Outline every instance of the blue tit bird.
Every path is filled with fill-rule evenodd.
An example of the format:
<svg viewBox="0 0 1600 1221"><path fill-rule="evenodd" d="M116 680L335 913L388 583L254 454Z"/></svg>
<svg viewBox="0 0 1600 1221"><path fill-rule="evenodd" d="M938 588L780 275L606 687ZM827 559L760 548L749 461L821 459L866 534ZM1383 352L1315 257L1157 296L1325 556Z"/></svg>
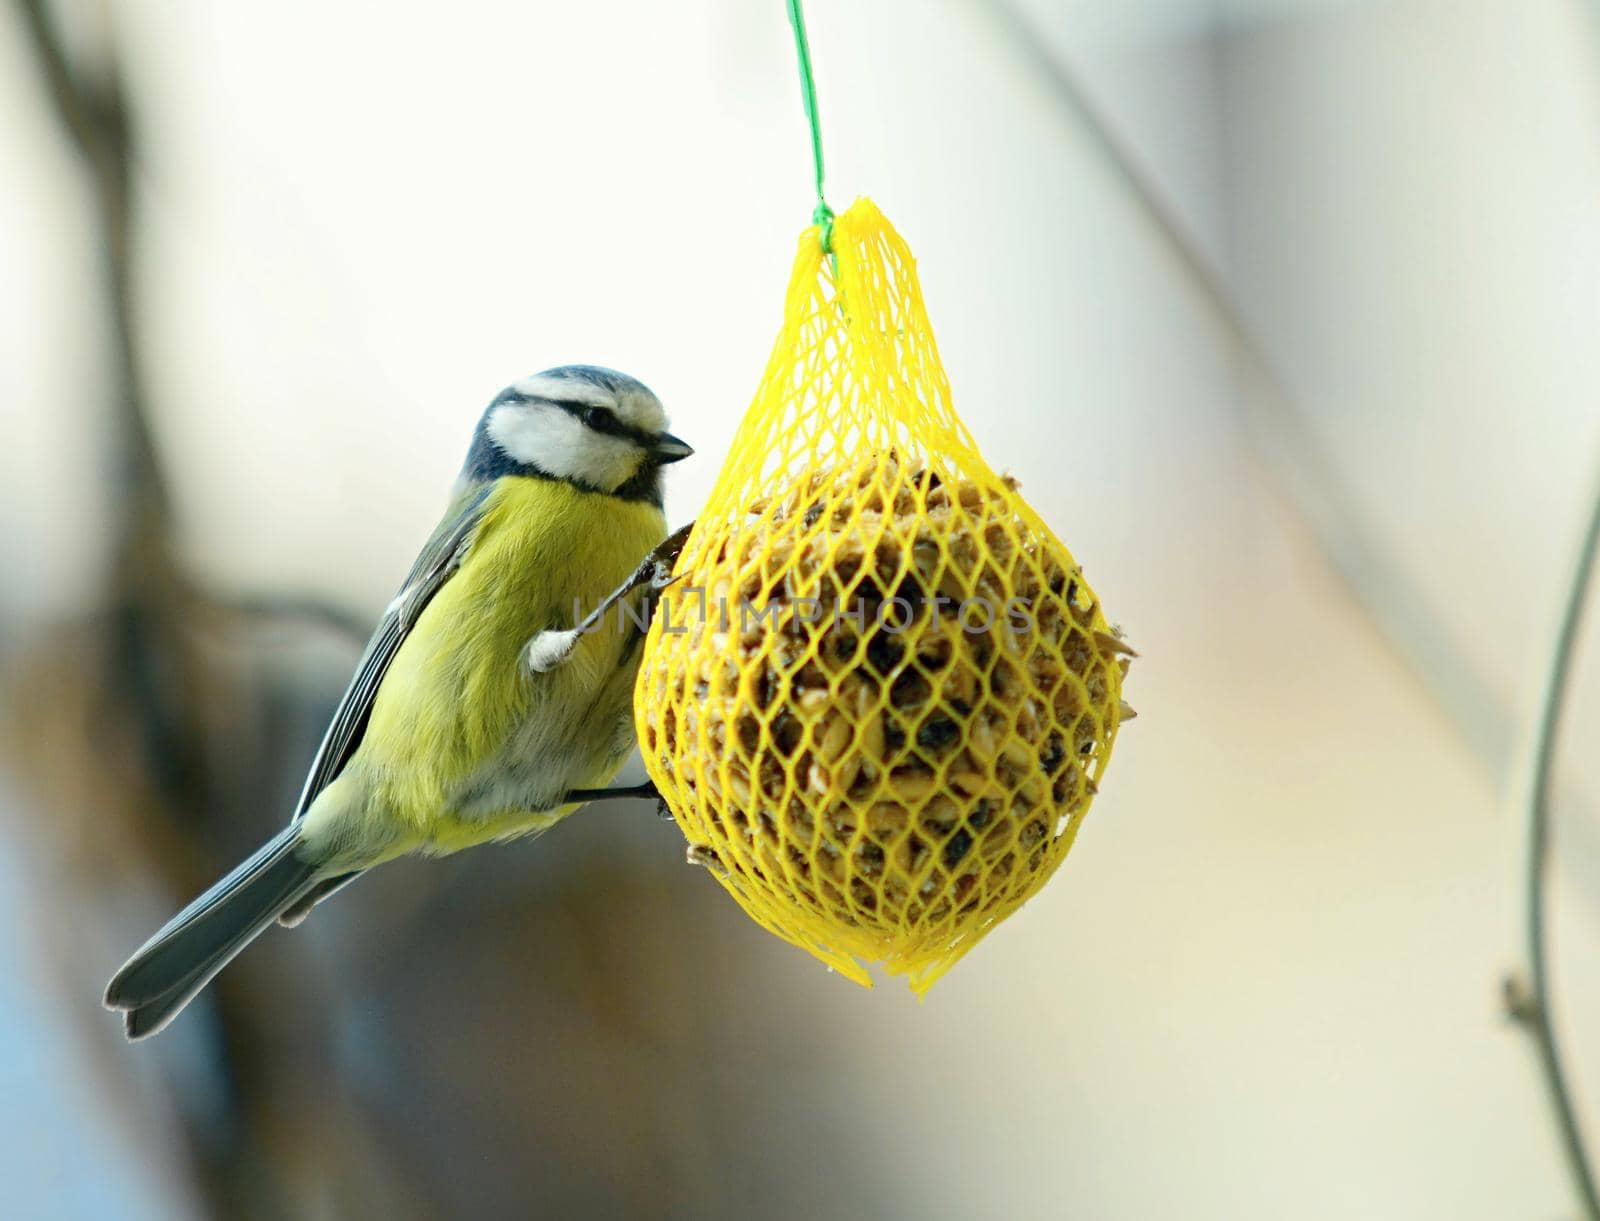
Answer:
<svg viewBox="0 0 1600 1221"><path fill-rule="evenodd" d="M296 924L311 907L366 870L406 853L438 854L542 831L597 795L612 781L633 746L631 695L647 613L629 577L666 536L660 471L693 451L667 430L663 408L651 390L629 376L591 366L564 366L525 379L499 393L480 418L451 503L379 623L326 733L288 827L160 929L111 979L104 1002L123 1013L130 1040L158 1033L236 954L274 922ZM613 591L635 603L606 622L573 628L574 607L599 605Z"/></svg>

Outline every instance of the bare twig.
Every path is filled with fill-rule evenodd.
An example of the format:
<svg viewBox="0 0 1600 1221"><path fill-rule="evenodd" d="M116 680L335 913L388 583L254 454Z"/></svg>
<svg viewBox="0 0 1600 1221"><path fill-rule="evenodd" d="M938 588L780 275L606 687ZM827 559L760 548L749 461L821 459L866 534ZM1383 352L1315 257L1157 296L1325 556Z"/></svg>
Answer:
<svg viewBox="0 0 1600 1221"><path fill-rule="evenodd" d="M1526 979L1514 976L1507 983L1508 1010L1528 1031L1535 1042L1573 1186L1589 1220L1600 1221L1600 1199L1553 1025L1550 976L1546 944L1546 885L1550 856L1550 788L1573 659L1600 544L1600 488L1597 484L1588 522L1579 546L1552 648L1542 695L1529 746L1528 786L1525 799L1526 841L1524 915Z"/></svg>
<svg viewBox="0 0 1600 1221"><path fill-rule="evenodd" d="M112 455L118 466L118 527L108 594L115 627L112 688L135 702L154 778L179 809L194 802L196 726L187 723L184 702L170 677L185 672L173 657L182 647L170 638L184 594L173 567L167 484L154 444L138 351L136 312L132 298L132 182L136 140L114 54L91 75L74 68L45 0L17 0L56 114L83 161L92 189L113 339L111 378L115 410Z"/></svg>
<svg viewBox="0 0 1600 1221"><path fill-rule="evenodd" d="M131 291L132 181L136 142L114 56L92 78L73 71L45 0L17 0L54 108L91 177L103 246L102 255L112 302L115 346L114 367L121 444L116 448L123 465L123 490L139 511L127 529L148 536L164 523L168 507L165 481L157 456L142 391Z"/></svg>

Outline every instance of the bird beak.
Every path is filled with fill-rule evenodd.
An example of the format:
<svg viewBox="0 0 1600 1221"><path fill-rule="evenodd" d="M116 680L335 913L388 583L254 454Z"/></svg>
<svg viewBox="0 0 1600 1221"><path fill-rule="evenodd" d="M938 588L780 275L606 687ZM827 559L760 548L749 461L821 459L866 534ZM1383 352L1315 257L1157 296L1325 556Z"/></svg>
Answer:
<svg viewBox="0 0 1600 1221"><path fill-rule="evenodd" d="M657 465L665 465L677 462L692 455L695 451L688 444L672 434L664 433L656 437L652 452Z"/></svg>

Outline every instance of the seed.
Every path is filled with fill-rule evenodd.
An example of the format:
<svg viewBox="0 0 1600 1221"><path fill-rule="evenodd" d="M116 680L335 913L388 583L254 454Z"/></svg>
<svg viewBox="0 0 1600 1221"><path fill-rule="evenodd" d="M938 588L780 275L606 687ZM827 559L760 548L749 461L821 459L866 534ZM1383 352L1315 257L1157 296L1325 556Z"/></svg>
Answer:
<svg viewBox="0 0 1600 1221"><path fill-rule="evenodd" d="M897 754L904 746L906 739L906 732L895 718L886 715L883 719L882 724L885 750L892 754Z"/></svg>
<svg viewBox="0 0 1600 1221"><path fill-rule="evenodd" d="M902 842L896 852L896 861L904 874L913 875L919 871L922 864L929 854L929 847L920 837L913 835Z"/></svg>
<svg viewBox="0 0 1600 1221"><path fill-rule="evenodd" d="M984 791L989 782L986 777L979 773L971 771L962 771L949 774L947 781L951 788L970 797L975 796Z"/></svg>
<svg viewBox="0 0 1600 1221"><path fill-rule="evenodd" d="M847 793L853 791L866 766L859 753L852 753L840 761L838 774L836 778L837 785L840 790Z"/></svg>
<svg viewBox="0 0 1600 1221"><path fill-rule="evenodd" d="M700 844L689 844L686 853L686 863L706 868L719 876L726 876L727 872L716 850L708 845Z"/></svg>
<svg viewBox="0 0 1600 1221"><path fill-rule="evenodd" d="M914 669L907 669L895 681L891 687L890 698L891 704L897 708L907 708L925 703L931 695L931 688L926 677Z"/></svg>
<svg viewBox="0 0 1600 1221"><path fill-rule="evenodd" d="M851 734L851 724L842 717L836 717L827 725L818 748L820 756L829 763L839 759L848 745Z"/></svg>
<svg viewBox="0 0 1600 1221"><path fill-rule="evenodd" d="M1124 654L1130 657L1139 657L1138 652L1118 635L1098 630L1094 634L1095 641L1104 649L1113 653Z"/></svg>
<svg viewBox="0 0 1600 1221"><path fill-rule="evenodd" d="M1024 781L1018 790L1018 801L1030 808L1034 808L1044 804L1047 791L1045 780L1039 774L1032 774Z"/></svg>
<svg viewBox="0 0 1600 1221"><path fill-rule="evenodd" d="M937 777L930 771L922 767L904 767L893 770L890 777L895 794L905 801L910 802L921 801L937 788Z"/></svg>
<svg viewBox="0 0 1600 1221"><path fill-rule="evenodd" d="M737 735L740 745L747 754L754 754L760 742L760 726L753 716L740 716L737 721Z"/></svg>
<svg viewBox="0 0 1600 1221"><path fill-rule="evenodd" d="M779 713L772 724L771 731L774 745L779 754L786 757L793 755L803 738L803 725L797 718L787 711Z"/></svg>
<svg viewBox="0 0 1600 1221"><path fill-rule="evenodd" d="M929 750L938 750L956 740L960 733L960 727L948 717L939 716L924 722L917 732L916 740L919 747Z"/></svg>
<svg viewBox="0 0 1600 1221"><path fill-rule="evenodd" d="M887 676L903 659L905 652L905 645L895 636L880 628L870 639L866 652L867 660L878 673Z"/></svg>
<svg viewBox="0 0 1600 1221"><path fill-rule="evenodd" d="M974 758L983 763L992 763L998 752L998 747L991 721L985 717L974 723L969 736L969 748Z"/></svg>
<svg viewBox="0 0 1600 1221"><path fill-rule="evenodd" d="M887 737L883 717L872 717L862 729L861 749L871 758L881 762L887 761Z"/></svg>
<svg viewBox="0 0 1600 1221"><path fill-rule="evenodd" d="M867 811L867 826L869 831L876 839L883 840L891 838L905 829L909 820L908 813L904 806L893 803L876 803Z"/></svg>
<svg viewBox="0 0 1600 1221"><path fill-rule="evenodd" d="M1064 762L1066 758L1066 749L1060 733L1052 733L1047 740L1046 749L1041 753L1040 760L1041 769L1046 776L1053 775Z"/></svg>
<svg viewBox="0 0 1600 1221"><path fill-rule="evenodd" d="M964 829L960 829L946 842L943 855L945 865L952 868L956 865L965 857L973 842L970 832Z"/></svg>

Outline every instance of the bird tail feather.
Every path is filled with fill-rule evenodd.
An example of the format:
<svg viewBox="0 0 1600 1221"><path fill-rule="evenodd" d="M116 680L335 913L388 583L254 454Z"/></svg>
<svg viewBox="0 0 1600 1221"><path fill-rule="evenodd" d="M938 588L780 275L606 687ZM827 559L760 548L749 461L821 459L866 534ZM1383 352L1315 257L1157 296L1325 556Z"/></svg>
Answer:
<svg viewBox="0 0 1600 1221"><path fill-rule="evenodd" d="M299 859L294 851L300 839L301 826L291 824L162 927L111 979L104 999L108 1008L124 1010L127 1036L134 1041L159 1032L242 950L284 912L296 907L316 885L316 867Z"/></svg>

